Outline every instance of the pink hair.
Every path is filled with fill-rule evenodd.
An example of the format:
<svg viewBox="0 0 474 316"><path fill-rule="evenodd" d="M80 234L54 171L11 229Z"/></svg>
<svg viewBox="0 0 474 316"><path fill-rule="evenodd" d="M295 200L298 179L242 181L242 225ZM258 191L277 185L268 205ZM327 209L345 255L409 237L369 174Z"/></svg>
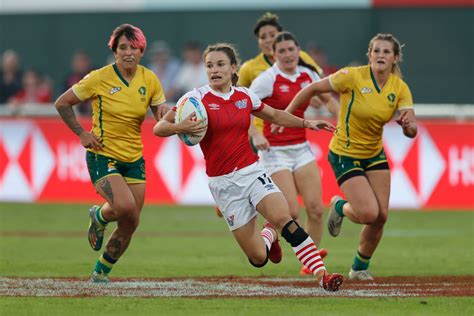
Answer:
<svg viewBox="0 0 474 316"><path fill-rule="evenodd" d="M136 47L143 51L146 49L147 43L146 38L144 34L141 29L137 27L130 24L122 24L115 29L110 37L108 44L109 48L113 51L116 52L117 47L118 43L118 39L123 35L125 35L127 39L131 42L132 46Z"/></svg>

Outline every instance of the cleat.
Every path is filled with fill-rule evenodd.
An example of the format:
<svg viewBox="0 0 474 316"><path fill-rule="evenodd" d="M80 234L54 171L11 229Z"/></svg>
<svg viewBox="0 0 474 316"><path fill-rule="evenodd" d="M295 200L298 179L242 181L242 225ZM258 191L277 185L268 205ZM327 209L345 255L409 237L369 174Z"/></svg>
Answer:
<svg viewBox="0 0 474 316"><path fill-rule="evenodd" d="M269 260L273 263L277 264L277 263L281 262L282 258L282 250L279 244L279 243L278 235L272 244L268 254ZM276 230L273 225L272 225L267 221L265 219L264 226L264 227L269 228Z"/></svg>
<svg viewBox="0 0 474 316"><path fill-rule="evenodd" d="M93 271L92 276L91 274L90 282L95 283L100 283L105 284L110 282L109 277L108 279L108 274L104 272L100 273Z"/></svg>
<svg viewBox="0 0 474 316"><path fill-rule="evenodd" d="M301 268L300 273L301 276L313 275L313 274L310 269L303 265ZM322 259L326 257L328 253L329 252L325 249L319 249L318 251L321 258Z"/></svg>
<svg viewBox="0 0 474 316"><path fill-rule="evenodd" d="M325 274L320 282L321 287L325 290L331 292L333 292L338 291L344 280L344 278L341 274L335 273L331 274Z"/></svg>
<svg viewBox="0 0 474 316"><path fill-rule="evenodd" d="M354 280L369 281L373 281L374 279L374 278L368 270L357 270L359 271L353 270L352 267L348 274L349 279Z"/></svg>
<svg viewBox="0 0 474 316"><path fill-rule="evenodd" d="M322 248L318 250L319 254L321 258L322 259L323 259L328 255L328 251L326 249Z"/></svg>
<svg viewBox="0 0 474 316"><path fill-rule="evenodd" d="M89 222L88 238L90 245L91 246L93 250L98 251L100 250L102 246L105 228L105 226L103 225L97 220L96 215L96 210L100 207L96 205L93 205L89 210L90 224Z"/></svg>
<svg viewBox="0 0 474 316"><path fill-rule="evenodd" d="M331 200L327 224L330 235L334 237L338 236L340 232L343 219L336 211L335 206L337 201L341 200L343 199L339 196L336 195L331 198Z"/></svg>
<svg viewBox="0 0 474 316"><path fill-rule="evenodd" d="M301 268L300 275L302 276L313 275L313 274L310 269L303 265Z"/></svg>
<svg viewBox="0 0 474 316"><path fill-rule="evenodd" d="M223 215L219 208L218 208L216 205L215 210L217 217L222 218L223 216Z"/></svg>

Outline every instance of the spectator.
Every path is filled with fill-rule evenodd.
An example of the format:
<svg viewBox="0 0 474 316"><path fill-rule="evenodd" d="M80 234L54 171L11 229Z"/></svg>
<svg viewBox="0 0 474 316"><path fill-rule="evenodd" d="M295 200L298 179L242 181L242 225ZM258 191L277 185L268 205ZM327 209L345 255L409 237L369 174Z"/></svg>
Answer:
<svg viewBox="0 0 474 316"><path fill-rule="evenodd" d="M156 41L151 45L150 50L150 59L151 61L148 68L154 72L160 80L164 90L165 98L169 101L173 102L177 101L176 90L174 87L176 80L176 78L180 70L181 64L178 58L174 57L168 44L166 41Z"/></svg>
<svg viewBox="0 0 474 316"><path fill-rule="evenodd" d="M177 90L177 94L180 95L195 88L197 88L207 84L207 79L206 70L202 58L202 53L199 44L196 42L188 42L185 46L183 52L183 56L184 62L177 76L176 81L175 89Z"/></svg>
<svg viewBox="0 0 474 316"><path fill-rule="evenodd" d="M29 69L23 74L22 79L22 86L20 90L8 100L8 104L12 106L18 106L30 103L34 104L43 103L48 103L52 102L52 91L50 83L48 81L41 73L34 69Z"/></svg>
<svg viewBox="0 0 474 316"><path fill-rule="evenodd" d="M6 50L2 55L1 65L2 67L0 71L0 105L7 103L8 99L20 91L22 86L21 81L22 75L19 58L16 52L12 50Z"/></svg>
<svg viewBox="0 0 474 316"><path fill-rule="evenodd" d="M90 58L87 53L81 50L77 50L73 55L71 61L71 71L66 77L64 81L63 88L65 90L67 90L82 79L86 75L94 68L91 65ZM92 110L91 107L91 102L88 100L77 105L77 109L80 115L90 115Z"/></svg>

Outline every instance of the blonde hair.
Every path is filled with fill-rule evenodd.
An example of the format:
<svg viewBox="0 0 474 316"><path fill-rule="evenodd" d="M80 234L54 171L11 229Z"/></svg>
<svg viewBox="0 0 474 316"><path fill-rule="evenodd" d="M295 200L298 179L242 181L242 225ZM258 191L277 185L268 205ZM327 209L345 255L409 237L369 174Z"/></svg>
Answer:
<svg viewBox="0 0 474 316"><path fill-rule="evenodd" d="M392 66L391 72L395 75L399 76L401 79L402 75L401 70L399 65L403 60L403 56L402 49L405 45L401 45L397 38L395 38L392 34L386 33L379 33L373 37L369 42L367 56L370 57L375 41L380 40L391 42L393 46L394 55L399 57L398 59L398 63L394 63Z"/></svg>

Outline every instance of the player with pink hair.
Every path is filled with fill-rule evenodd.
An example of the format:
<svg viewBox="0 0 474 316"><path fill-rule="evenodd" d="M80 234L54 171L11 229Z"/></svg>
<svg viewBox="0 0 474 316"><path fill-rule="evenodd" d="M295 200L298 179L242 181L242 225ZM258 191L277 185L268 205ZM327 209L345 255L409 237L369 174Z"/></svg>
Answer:
<svg viewBox="0 0 474 316"><path fill-rule="evenodd" d="M87 150L86 159L92 184L105 201L101 206L94 205L89 210L90 221L88 235L90 245L96 252L101 249L104 236L104 231L109 222L117 222L117 228L113 231L106 244L105 250L97 261L91 277L91 282L109 282L108 275L114 265L126 250L139 223L139 218L144 202L146 177L141 136L141 126L150 108L156 120L160 119L167 109L161 84L153 72L139 64L146 48L146 38L139 28L129 24L122 24L113 31L108 44L115 57L116 62L91 72L57 99L55 105L64 122L79 138L81 143ZM86 131L77 120L72 106L88 99L92 100L92 116L93 126L91 131Z"/></svg>

